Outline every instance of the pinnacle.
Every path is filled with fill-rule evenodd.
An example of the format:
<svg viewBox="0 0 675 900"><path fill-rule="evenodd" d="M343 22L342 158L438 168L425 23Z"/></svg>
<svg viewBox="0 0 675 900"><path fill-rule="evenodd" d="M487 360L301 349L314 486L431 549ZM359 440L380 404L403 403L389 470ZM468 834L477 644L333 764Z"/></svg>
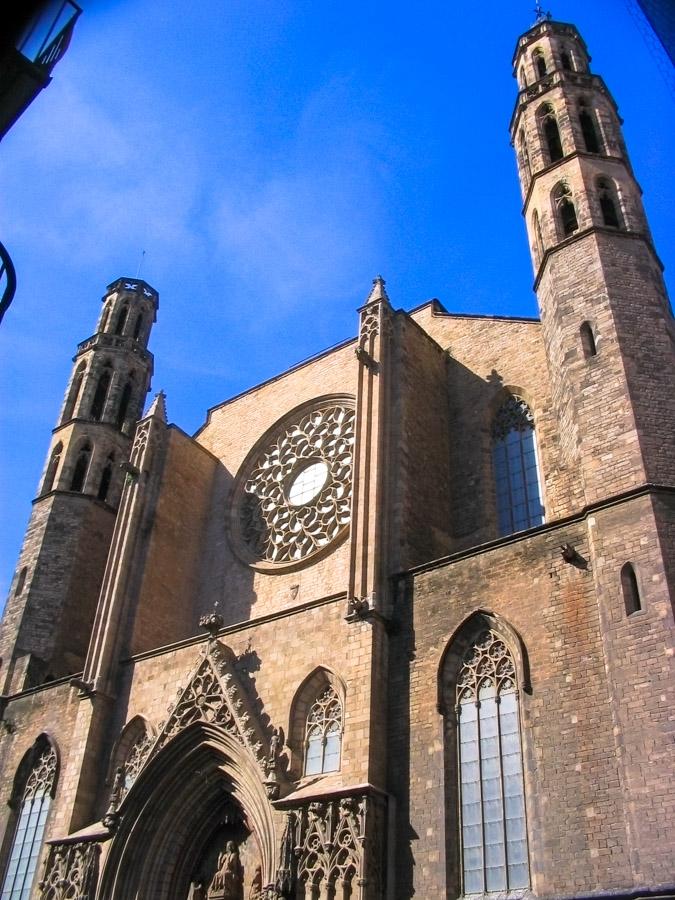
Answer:
<svg viewBox="0 0 675 900"><path fill-rule="evenodd" d="M166 393L161 389L155 396L146 414L145 418L154 417L165 423L167 422L166 402Z"/></svg>
<svg viewBox="0 0 675 900"><path fill-rule="evenodd" d="M385 286L385 281L380 274L373 281L373 286L366 300L366 304L382 301L390 302Z"/></svg>

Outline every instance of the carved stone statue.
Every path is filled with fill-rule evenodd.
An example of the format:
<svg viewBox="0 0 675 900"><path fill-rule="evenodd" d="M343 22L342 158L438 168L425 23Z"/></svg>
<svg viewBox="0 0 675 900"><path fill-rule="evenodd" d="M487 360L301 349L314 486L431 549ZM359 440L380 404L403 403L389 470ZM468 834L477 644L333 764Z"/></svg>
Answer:
<svg viewBox="0 0 675 900"><path fill-rule="evenodd" d="M188 896L188 900L206 900L206 892L201 880L191 881L190 890Z"/></svg>
<svg viewBox="0 0 675 900"><path fill-rule="evenodd" d="M217 870L210 883L207 896L208 900L243 900L243 871L237 847L234 841L230 840L226 844L225 848L219 855L217 863Z"/></svg>

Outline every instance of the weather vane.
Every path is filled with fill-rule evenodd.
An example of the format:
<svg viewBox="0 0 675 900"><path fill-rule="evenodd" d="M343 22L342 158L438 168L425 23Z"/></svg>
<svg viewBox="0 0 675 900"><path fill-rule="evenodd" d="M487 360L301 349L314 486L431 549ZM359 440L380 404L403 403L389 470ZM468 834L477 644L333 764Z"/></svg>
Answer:
<svg viewBox="0 0 675 900"><path fill-rule="evenodd" d="M540 2L537 2L534 9L536 16L536 23L540 22L546 19L551 19L552 17L550 11L545 12Z"/></svg>

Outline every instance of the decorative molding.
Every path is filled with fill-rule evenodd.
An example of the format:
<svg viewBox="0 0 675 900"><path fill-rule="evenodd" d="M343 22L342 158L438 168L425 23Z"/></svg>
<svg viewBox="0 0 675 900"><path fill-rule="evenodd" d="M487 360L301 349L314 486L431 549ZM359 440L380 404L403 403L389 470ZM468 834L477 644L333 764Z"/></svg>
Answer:
<svg viewBox="0 0 675 900"><path fill-rule="evenodd" d="M363 794L339 799L312 802L288 812L281 849L275 889L279 897L293 897L299 881L324 892L330 884L339 894L340 888L351 888L350 896L364 900L381 897L384 885L383 866L386 830L384 822L385 800L380 796Z"/></svg>
<svg viewBox="0 0 675 900"><path fill-rule="evenodd" d="M40 900L94 900L98 879L101 845L94 841L75 843L56 843L51 846L45 865L45 877L39 884Z"/></svg>
<svg viewBox="0 0 675 900"><path fill-rule="evenodd" d="M28 777L22 798L22 802L33 799L37 796L43 796L52 793L57 769L57 756L54 748L50 746L43 751L34 764Z"/></svg>

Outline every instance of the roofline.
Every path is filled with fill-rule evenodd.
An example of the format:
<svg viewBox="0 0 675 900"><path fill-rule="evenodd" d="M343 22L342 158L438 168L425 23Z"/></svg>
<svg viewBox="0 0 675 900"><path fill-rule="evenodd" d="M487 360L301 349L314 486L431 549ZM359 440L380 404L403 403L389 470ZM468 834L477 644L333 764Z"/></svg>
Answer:
<svg viewBox="0 0 675 900"><path fill-rule="evenodd" d="M515 69L515 63L521 49L521 41L537 29L547 25L572 29L575 33L585 52L589 62L591 60L586 43L574 24L551 19L546 19L537 22L519 36L516 43L512 58L512 65ZM534 36L525 43L527 44L538 38Z"/></svg>

